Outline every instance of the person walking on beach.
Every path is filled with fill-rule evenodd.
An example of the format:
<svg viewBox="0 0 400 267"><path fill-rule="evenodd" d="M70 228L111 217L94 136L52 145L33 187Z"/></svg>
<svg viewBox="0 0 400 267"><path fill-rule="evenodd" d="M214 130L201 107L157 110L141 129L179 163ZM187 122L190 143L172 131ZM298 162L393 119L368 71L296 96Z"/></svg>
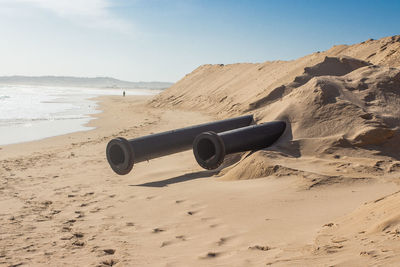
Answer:
<svg viewBox="0 0 400 267"><path fill-rule="evenodd" d="M123 97L125 97L125 91L123 91Z"/></svg>

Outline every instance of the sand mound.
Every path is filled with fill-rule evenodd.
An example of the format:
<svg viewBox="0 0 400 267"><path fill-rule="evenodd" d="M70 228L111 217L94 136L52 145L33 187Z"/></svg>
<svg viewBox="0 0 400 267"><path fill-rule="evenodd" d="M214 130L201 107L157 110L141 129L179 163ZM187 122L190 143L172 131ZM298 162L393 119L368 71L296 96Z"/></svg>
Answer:
<svg viewBox="0 0 400 267"><path fill-rule="evenodd" d="M226 165L217 175L220 180L241 180L265 177L273 179L290 179L291 186L301 189L312 189L316 187L335 184L347 184L381 180L398 182L400 152L400 35L376 40L370 40L351 46L343 45L335 46L324 52L318 52L293 61L276 61L257 64L209 65L201 66L151 101L150 105L189 109L198 109L219 117L226 117L253 112L258 122L284 120L288 122L288 126L279 141L267 149L243 154L235 163ZM388 265L399 259L398 239L400 235L399 193L368 203L349 215L334 222L327 222L318 236L314 245L299 263L304 264L304 259L310 259L310 265L315 265L315 259L334 264L356 265L376 263ZM296 262L296 257L290 261Z"/></svg>
<svg viewBox="0 0 400 267"><path fill-rule="evenodd" d="M297 170L286 167L279 164L273 164L268 158L263 155L265 151L258 151L254 152L257 155L250 155L244 158L240 164L241 168L234 167L228 170L222 175L222 180L230 180L253 179L263 177L273 176L277 177L286 176L299 172Z"/></svg>
<svg viewBox="0 0 400 267"><path fill-rule="evenodd" d="M358 68L370 65L370 64L364 61L352 58L346 57L337 58L335 57L325 57L322 62L310 67L305 67L302 75L296 76L292 82L286 85L282 85L266 93L266 95L259 94L257 100L249 104L249 111L271 103L276 100L280 100L284 95L286 95L295 89L303 85L309 81L314 77L325 76L325 75L334 76L342 76L349 73Z"/></svg>
<svg viewBox="0 0 400 267"><path fill-rule="evenodd" d="M325 60L334 57L341 58L345 56L359 59L373 64L394 67L400 67L400 35L376 40L369 40L360 44L335 46L325 52L317 52L292 61L276 61L252 64L248 63L224 65L205 65L201 66L189 74L151 101L151 106L164 106L190 109L194 108L205 111L209 111L211 106L213 115L224 117L243 113L249 108L249 104L255 102L282 85L287 85L294 81L297 76L299 80L303 74L308 73L313 76L328 75L343 75L361 65L357 61L338 64L333 64L326 68L317 67L320 72L316 74L315 70L309 68L317 65Z"/></svg>
<svg viewBox="0 0 400 267"><path fill-rule="evenodd" d="M255 179L263 177L272 177L276 178L294 176L301 178L297 183L297 187L305 189L309 189L316 186L326 185L336 183L344 179L340 176L330 175L301 170L285 166L279 163L275 163L273 159L275 156L271 156L269 152L261 150L244 156L242 161L236 166L223 170L219 175L221 180L242 180Z"/></svg>
<svg viewBox="0 0 400 267"><path fill-rule="evenodd" d="M284 120L290 123L281 139L270 150L277 150L283 153L283 157L317 156L322 157L334 153L340 156L368 155L379 154L399 159L400 139L399 129L400 115L400 69L390 67L399 65L400 35L375 41L371 40L351 46L336 46L325 52L318 52L293 61L280 61L257 64L205 65L200 67L158 96L149 103L154 106L166 106L187 109L198 109L207 112L211 110L220 117L225 117L248 113L254 113L258 122L277 120ZM281 172L283 168L266 164L256 152L232 167L226 175L226 179L248 179L267 176ZM376 54L371 56L371 50Z"/></svg>
<svg viewBox="0 0 400 267"><path fill-rule="evenodd" d="M342 76L324 76L314 77L304 84L296 88L291 85L289 93L254 110L257 118L261 121L280 120L288 121L290 125L281 140L272 148L293 156L321 156L334 153L341 155L350 155L356 153L365 153L371 151L397 158L400 141L399 127L400 107L400 70L392 68L372 65L360 68ZM248 176L252 178L253 172L244 161L235 167L248 172ZM263 169L255 164L253 168Z"/></svg>
<svg viewBox="0 0 400 267"><path fill-rule="evenodd" d="M397 123L400 118L400 89L400 70L392 68L375 66L362 67L344 76L323 76L311 78L308 82L266 106L255 111L260 121L278 119L283 119L290 122L292 139L336 137L338 145L354 145L361 146L382 144L387 140L394 136L397 129Z"/></svg>

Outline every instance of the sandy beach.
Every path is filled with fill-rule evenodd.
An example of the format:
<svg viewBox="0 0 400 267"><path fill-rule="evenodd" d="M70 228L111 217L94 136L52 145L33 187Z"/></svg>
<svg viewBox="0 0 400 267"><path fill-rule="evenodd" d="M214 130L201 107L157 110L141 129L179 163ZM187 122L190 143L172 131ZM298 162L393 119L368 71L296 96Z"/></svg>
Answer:
<svg viewBox="0 0 400 267"><path fill-rule="evenodd" d="M119 176L112 172L105 159L105 146L110 139L117 136L134 137L216 119L197 112L152 107L148 105L148 97L100 97L102 112L90 124L95 130L50 138L39 141L0 147L1 171L1 239L0 264L7 266L237 266L263 266L267 264L285 265L292 264L298 265L348 263L367 264L372 258L394 263L398 258L399 246L385 250L386 237L366 235L370 225L357 224L349 229L342 229L341 220L348 220L354 210L376 204L379 199L397 192L399 187L386 179L364 179L324 186L309 187L303 175L290 174L243 181L228 181L215 172L202 170L196 163L191 151L137 164L129 175ZM346 161L345 159L331 160L308 157L291 160L290 165L310 169L318 167L322 170L334 163ZM350 235L356 226L360 233L356 241ZM372 161L364 164L374 165Z"/></svg>
<svg viewBox="0 0 400 267"><path fill-rule="evenodd" d="M24 143L0 147L0 221L0 264L6 266L308 266L396 266L400 259L399 165L400 72L397 63L398 53L386 54L387 48L368 56L372 50L383 46L398 52L399 37L395 36L312 54L293 61L268 62L256 64L208 65L200 67L157 96L103 96L98 98L101 111L88 125L96 129ZM105 148L110 139L120 136L131 138L244 114L254 114L256 123L283 119L288 125L280 140L267 149L229 156L218 170L207 171L198 166L191 150L136 164L131 173L122 177L114 173L106 161Z"/></svg>
<svg viewBox="0 0 400 267"><path fill-rule="evenodd" d="M302 1L216 1L28 0L0 0L0 59L0 267L112 267L259 267L264 266L303 267L400 267L400 34L400 1Z"/></svg>

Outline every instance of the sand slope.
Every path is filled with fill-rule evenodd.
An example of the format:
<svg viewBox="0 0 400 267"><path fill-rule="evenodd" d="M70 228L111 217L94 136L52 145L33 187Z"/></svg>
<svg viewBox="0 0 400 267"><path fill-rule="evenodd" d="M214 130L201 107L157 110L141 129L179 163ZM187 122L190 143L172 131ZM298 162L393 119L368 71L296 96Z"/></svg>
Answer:
<svg viewBox="0 0 400 267"><path fill-rule="evenodd" d="M201 66L154 99L149 104L156 107L195 108L220 117L254 113L258 122L284 119L290 125L277 143L268 149L242 155L217 174L223 180L237 180L267 177L275 178L293 176L300 177L292 183L295 187L308 189L335 184L350 185L356 182L376 180L399 182L400 151L400 35L376 40L370 40L354 45L340 45L323 52L318 52L293 61L279 61L256 64L209 65ZM397 194L377 203L368 204L334 224L329 224L317 239L312 249L299 258L291 257L270 262L285 265L289 262L300 264L329 264L370 265L375 264L394 265L400 249L394 244L398 238L399 217L392 209L400 203Z"/></svg>
<svg viewBox="0 0 400 267"><path fill-rule="evenodd" d="M246 110L248 108L247 104L259 100L259 93L268 93L278 87L293 82L295 78L305 72L305 68L313 66L323 61L327 57L338 57L347 56L372 63L376 65L382 65L392 67L396 67L400 66L400 36L394 36L376 40L371 40L358 44L349 46L343 45L335 46L328 50L323 52L317 52L292 61L276 61L253 64L245 63L241 64L219 65L205 65L201 66L186 76L156 98L152 103L156 106L176 106L189 108L193 106L204 109L212 105L215 109L213 113L222 114L233 113ZM323 75L339 75L334 69L333 72L327 72Z"/></svg>
<svg viewBox="0 0 400 267"><path fill-rule="evenodd" d="M375 41L367 41L358 45L334 47L326 52L315 53L293 61L268 62L260 64L208 65L200 67L151 101L150 105L157 107L161 106L196 109L221 116L232 116L245 113L254 113L258 122L277 120L286 120L290 125L279 142L271 148L292 157L311 156L325 157L336 153L335 157L353 155L361 155L365 157L375 157L378 153L390 165L392 160L399 160L400 80L400 70L393 67L399 63L398 53L400 42L400 35ZM257 158L260 153L254 153L250 158ZM370 51L376 51L374 56L369 56ZM352 58L346 55L356 56L362 59ZM387 54L387 49L395 52ZM257 176L262 177L262 170ZM240 162L237 168L242 169ZM377 63L384 65L373 65Z"/></svg>

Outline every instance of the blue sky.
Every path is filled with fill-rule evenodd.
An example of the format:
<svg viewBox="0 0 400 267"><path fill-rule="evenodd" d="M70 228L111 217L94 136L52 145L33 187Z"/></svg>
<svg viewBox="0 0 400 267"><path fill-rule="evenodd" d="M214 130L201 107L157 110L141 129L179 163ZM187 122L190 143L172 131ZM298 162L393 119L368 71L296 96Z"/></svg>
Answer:
<svg viewBox="0 0 400 267"><path fill-rule="evenodd" d="M284 1L196 0L0 0L0 75L53 75L90 76L109 76L130 81L176 81L202 64L249 62L261 62L280 59L285 60L294 59L316 51L326 50L336 44L352 44L371 38L376 39L387 36L400 34L400 1L312 1L288 0Z"/></svg>

